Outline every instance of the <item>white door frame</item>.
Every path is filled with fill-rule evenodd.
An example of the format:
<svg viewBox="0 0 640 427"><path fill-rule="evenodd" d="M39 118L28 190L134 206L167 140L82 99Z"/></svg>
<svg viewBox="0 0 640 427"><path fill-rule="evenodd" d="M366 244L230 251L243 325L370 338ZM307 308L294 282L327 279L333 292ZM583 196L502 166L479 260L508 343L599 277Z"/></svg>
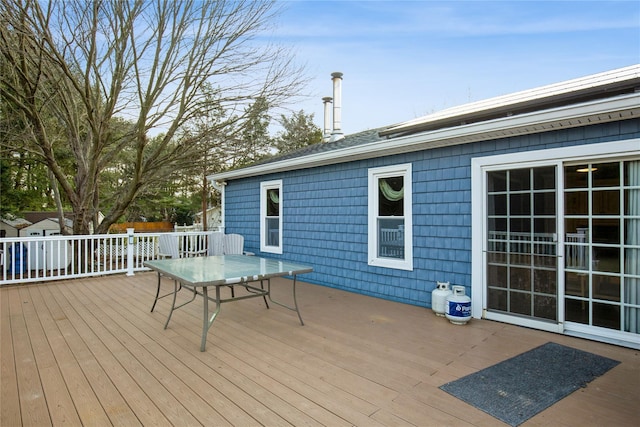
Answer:
<svg viewBox="0 0 640 427"><path fill-rule="evenodd" d="M563 219L564 206L563 170L562 166L564 162L586 161L593 159L621 158L640 155L640 139L636 139L541 150L505 154L473 158L471 164L472 226L472 318L488 318L513 324L560 333L564 332L564 238L564 223ZM485 274L486 256L486 171L491 170L544 166L557 165L557 206L558 218L557 222L558 244L558 323L546 322L515 316L486 312L486 278Z"/></svg>

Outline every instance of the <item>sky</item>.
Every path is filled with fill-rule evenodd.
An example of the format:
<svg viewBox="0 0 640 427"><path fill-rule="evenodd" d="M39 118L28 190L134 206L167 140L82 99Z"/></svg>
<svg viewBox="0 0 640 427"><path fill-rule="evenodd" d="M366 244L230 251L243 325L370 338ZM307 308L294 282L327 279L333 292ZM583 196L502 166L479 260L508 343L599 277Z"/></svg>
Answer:
<svg viewBox="0 0 640 427"><path fill-rule="evenodd" d="M283 9L273 34L277 41L291 47L298 63L303 64L310 82L303 99L288 108L314 115L314 124L323 129L324 113L322 97L333 95L332 72L342 72L342 131L349 134L403 122L451 107L640 63L640 1L337 1L279 0Z"/></svg>

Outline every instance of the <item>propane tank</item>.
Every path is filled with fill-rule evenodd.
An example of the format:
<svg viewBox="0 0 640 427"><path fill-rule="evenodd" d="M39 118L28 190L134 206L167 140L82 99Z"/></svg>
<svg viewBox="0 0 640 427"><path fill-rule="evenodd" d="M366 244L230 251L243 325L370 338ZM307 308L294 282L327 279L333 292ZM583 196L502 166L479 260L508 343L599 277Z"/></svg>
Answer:
<svg viewBox="0 0 640 427"><path fill-rule="evenodd" d="M452 286L452 294L446 298L446 310L445 317L452 323L458 325L465 325L471 318L471 299L465 295L465 288L462 286Z"/></svg>
<svg viewBox="0 0 640 427"><path fill-rule="evenodd" d="M446 298L453 293L449 287L450 282L437 282L437 286L432 292L432 309L434 313L438 316L445 317L445 312Z"/></svg>

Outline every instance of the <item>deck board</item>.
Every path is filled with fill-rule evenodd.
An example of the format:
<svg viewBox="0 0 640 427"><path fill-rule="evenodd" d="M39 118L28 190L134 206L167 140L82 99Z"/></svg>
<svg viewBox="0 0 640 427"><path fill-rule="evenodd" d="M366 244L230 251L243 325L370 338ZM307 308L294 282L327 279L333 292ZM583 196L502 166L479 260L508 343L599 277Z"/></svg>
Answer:
<svg viewBox="0 0 640 427"><path fill-rule="evenodd" d="M183 426L187 425L346 426L429 426L433 425L488 426L503 425L499 421L440 390L438 386L551 341L621 360L621 365L526 422L525 426L616 424L633 426L640 417L636 396L640 383L639 351L483 320L472 320L468 325L454 326L425 309L303 283L298 288L299 305L306 326L301 326L295 313L274 305L268 310L260 298L224 305L208 336L207 352L200 352L202 304L199 299L174 313L169 329L163 329L170 304L168 297L159 302L153 314L149 311L155 289L156 274L139 273L132 277L120 275L0 288L1 426L38 425L114 425ZM273 290L278 299L288 300L291 282L285 279L273 280ZM174 283L163 278L163 288L170 290ZM182 291L178 298L188 300L188 292Z"/></svg>
<svg viewBox="0 0 640 427"><path fill-rule="evenodd" d="M26 304L20 299L20 289L12 289L8 296L9 300L10 324L11 324L17 386L21 409L20 414L23 423L28 426L51 425L51 420L35 357L27 328L22 305Z"/></svg>
<svg viewBox="0 0 640 427"><path fill-rule="evenodd" d="M84 378L71 354L65 346L64 338L48 310L44 309L45 306L36 288L25 288L20 290L21 298L24 302L32 298L33 304L24 303L23 308L29 336L40 374L41 381L48 405L58 409L51 415L57 416L52 420L53 424L79 424L81 416L96 411L95 420L104 422L105 418L100 418L101 407L89 398L84 398L90 388L89 384ZM80 402L82 414L77 412L74 402ZM35 306L43 308L36 311ZM56 363L59 361L66 361L61 364Z"/></svg>
<svg viewBox="0 0 640 427"><path fill-rule="evenodd" d="M0 292L0 380L0 425L7 426L19 425L21 421L19 394L15 359L14 352L11 317L9 305L9 296L11 292L8 288L6 292Z"/></svg>

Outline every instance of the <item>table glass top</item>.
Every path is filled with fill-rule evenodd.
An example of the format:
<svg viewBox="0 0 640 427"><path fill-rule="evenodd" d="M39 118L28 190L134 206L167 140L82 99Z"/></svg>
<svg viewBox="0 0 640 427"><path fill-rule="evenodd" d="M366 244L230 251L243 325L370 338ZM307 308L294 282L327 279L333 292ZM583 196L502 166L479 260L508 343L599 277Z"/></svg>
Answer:
<svg viewBox="0 0 640 427"><path fill-rule="evenodd" d="M312 267L292 263L284 261L253 256L237 255L224 255L220 256L207 256L187 258L181 258L147 261L143 265L188 284L207 285L215 285L237 283L271 277L307 273L313 271Z"/></svg>

